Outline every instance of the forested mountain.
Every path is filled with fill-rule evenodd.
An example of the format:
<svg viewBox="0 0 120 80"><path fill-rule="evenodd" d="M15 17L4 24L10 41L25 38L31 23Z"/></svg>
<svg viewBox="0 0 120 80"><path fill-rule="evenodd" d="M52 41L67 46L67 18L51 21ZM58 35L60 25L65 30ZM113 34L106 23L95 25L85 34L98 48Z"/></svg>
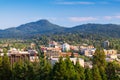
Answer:
<svg viewBox="0 0 120 80"><path fill-rule="evenodd" d="M112 24L86 24L80 25L70 28L62 27L58 25L54 24L53 24L47 20L39 20L39 21L27 23L28 24L24 24L17 27L9 28L4 30L0 30L0 38L8 38L12 37L10 38L25 37L32 36L38 34L57 34L55 33L59 34L74 33L88 34L92 35L96 34L94 35L98 35L110 37L115 37L119 38L120 36L120 25Z"/></svg>
<svg viewBox="0 0 120 80"><path fill-rule="evenodd" d="M91 34L95 34L104 36L115 37L120 37L120 25L112 24L85 24L77 26L76 26L69 29L69 32L80 32L86 34L84 33Z"/></svg>
<svg viewBox="0 0 120 80"><path fill-rule="evenodd" d="M39 20L39 21L27 23L28 24L24 24L17 27L10 28L3 30L0 31L0 37L5 38L3 37L8 38L6 37L10 38L8 37L14 37L12 38L17 37L22 37L31 36L37 34L41 34L54 33L64 31L65 28L51 23L47 20Z"/></svg>

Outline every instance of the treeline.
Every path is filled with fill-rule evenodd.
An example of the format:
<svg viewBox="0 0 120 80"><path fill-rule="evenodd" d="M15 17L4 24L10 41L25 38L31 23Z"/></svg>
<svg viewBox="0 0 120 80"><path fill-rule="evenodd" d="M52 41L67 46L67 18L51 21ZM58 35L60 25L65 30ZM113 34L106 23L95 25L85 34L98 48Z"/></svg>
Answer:
<svg viewBox="0 0 120 80"><path fill-rule="evenodd" d="M110 39L108 37L100 36L102 35L90 34L84 34L76 32L77 33L64 33L56 34L42 35L35 36L31 37L34 38L40 41L38 42L42 45L43 44L44 45L48 45L48 43L51 39L52 40L59 42L66 42L72 45L76 45L86 43L87 44L96 46L101 45L101 43L107 39Z"/></svg>
<svg viewBox="0 0 120 80"><path fill-rule="evenodd" d="M106 36L104 36L96 34L84 34L78 32L74 33L66 33L56 34L42 35L33 36L32 38L37 40L40 45L46 45L47 46L50 40L51 42L52 40L58 42L63 43L61 42L66 42L70 44L71 45L75 45L79 46L84 44L84 43L89 45L93 45L95 47L99 47L103 48L103 42L107 40L111 43L110 44L108 48L109 49L114 49L118 50L118 53L120 53L120 38L114 38Z"/></svg>
<svg viewBox="0 0 120 80"><path fill-rule="evenodd" d="M120 53L120 38L115 38L108 36L106 36L95 34L88 33L90 34L85 33L85 34L79 32L75 32L73 33L63 33L49 34L35 35L29 38L25 39L1 39L0 42L0 46L3 46L3 44L11 44L8 46L12 47L19 48L23 49L21 48L25 48L29 46L30 44L31 43L35 41L36 39L37 44L40 45L44 45L48 46L49 41L52 41L53 40L57 42L66 42L72 45L78 45L78 46L83 44L84 43L89 45L93 45L95 47L103 47L103 42L107 40L111 43L110 44L109 49L114 49L118 50L118 53Z"/></svg>
<svg viewBox="0 0 120 80"><path fill-rule="evenodd" d="M7 55L4 55L4 56L0 58L0 80L120 80L120 73L119 75L120 68L120 64L115 62L111 62L107 63L105 59L105 56L103 50L97 49L94 56L93 57L92 61L93 63L93 67L91 68L90 69L87 65L84 69L82 66L81 67L78 61L77 61L75 65L73 62L71 62L69 57L66 57L66 58L64 61L62 57L60 57L58 62L54 63L56 64L52 66L48 60L44 58L40 58L40 60L33 63L32 63L27 60L24 63L22 60L13 64L14 65L10 64L9 59Z"/></svg>

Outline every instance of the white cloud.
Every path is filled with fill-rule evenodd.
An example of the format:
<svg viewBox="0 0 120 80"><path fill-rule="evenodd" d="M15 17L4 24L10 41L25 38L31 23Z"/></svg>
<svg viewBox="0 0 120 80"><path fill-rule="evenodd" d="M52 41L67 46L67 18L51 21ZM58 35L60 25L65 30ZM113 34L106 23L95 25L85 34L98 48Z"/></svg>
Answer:
<svg viewBox="0 0 120 80"><path fill-rule="evenodd" d="M104 16L103 18L106 20L118 19L120 19L120 15L116 15L118 16Z"/></svg>
<svg viewBox="0 0 120 80"><path fill-rule="evenodd" d="M92 1L67 1L61 0L57 0L55 4L70 5L87 5L100 4L110 4L110 2L106 1L100 1L96 2Z"/></svg>
<svg viewBox="0 0 120 80"><path fill-rule="evenodd" d="M98 19L94 17L70 17L69 20L75 22L79 22L90 21L94 21Z"/></svg>
<svg viewBox="0 0 120 80"><path fill-rule="evenodd" d="M114 17L110 16L104 16L104 19L109 20L110 20Z"/></svg>
<svg viewBox="0 0 120 80"><path fill-rule="evenodd" d="M120 18L119 14L118 16L115 16L115 18L120 19Z"/></svg>
<svg viewBox="0 0 120 80"><path fill-rule="evenodd" d="M93 2L78 2L78 4L87 4L85 5L90 4L96 4Z"/></svg>
<svg viewBox="0 0 120 80"><path fill-rule="evenodd" d="M57 4L62 4L69 5L73 5L76 4L74 5L78 4L85 5L96 4L93 2L80 2L76 1L78 2L75 1L73 2L57 2Z"/></svg>

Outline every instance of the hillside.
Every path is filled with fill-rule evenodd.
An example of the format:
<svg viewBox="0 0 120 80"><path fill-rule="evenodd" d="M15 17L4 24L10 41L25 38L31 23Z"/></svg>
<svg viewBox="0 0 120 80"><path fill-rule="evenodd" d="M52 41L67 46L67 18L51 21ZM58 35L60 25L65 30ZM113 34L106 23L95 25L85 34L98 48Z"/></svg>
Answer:
<svg viewBox="0 0 120 80"><path fill-rule="evenodd" d="M59 35L63 34L63 35L67 33L80 33L84 35L85 34L90 34L90 35L92 34L110 37L115 37L120 38L120 25L112 24L86 24L80 25L70 28L60 27L62 26L57 25L52 23L47 20L39 20L39 21L27 23L19 26L17 27L9 28L4 30L0 30L0 38L11 38L28 37L38 34L61 34Z"/></svg>
<svg viewBox="0 0 120 80"><path fill-rule="evenodd" d="M73 32L71 33L77 32L85 34L94 34L103 36L114 37L120 37L120 25L112 24L82 24L84 25L79 25L71 28L67 31L69 32Z"/></svg>
<svg viewBox="0 0 120 80"><path fill-rule="evenodd" d="M18 26L19 27L10 28L3 30L0 31L0 36L1 38L14 37L12 38L17 37L23 37L30 36L38 34L41 34L54 33L61 31L64 31L64 27L59 26L51 23L47 20L38 20L40 21L32 22Z"/></svg>

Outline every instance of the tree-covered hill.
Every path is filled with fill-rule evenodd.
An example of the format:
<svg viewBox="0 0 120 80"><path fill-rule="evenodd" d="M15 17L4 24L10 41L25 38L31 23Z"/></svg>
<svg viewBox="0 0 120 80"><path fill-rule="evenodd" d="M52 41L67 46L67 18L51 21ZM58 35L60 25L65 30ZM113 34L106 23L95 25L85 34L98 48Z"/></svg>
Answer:
<svg viewBox="0 0 120 80"><path fill-rule="evenodd" d="M85 33L90 34L95 34L104 36L115 37L120 37L120 25L112 24L84 24L82 25L76 26L69 29L68 31L71 32L79 32L85 34Z"/></svg>
<svg viewBox="0 0 120 80"><path fill-rule="evenodd" d="M14 38L15 36L15 38L19 37L23 37L30 36L37 34L48 34L46 33L50 34L48 33L54 33L64 31L65 28L51 23L47 20L39 20L39 21L27 23L19 26L17 27L10 28L3 30L0 31L0 37L3 38L7 38L11 37Z"/></svg>
<svg viewBox="0 0 120 80"><path fill-rule="evenodd" d="M96 35L100 36L116 38L120 38L120 25L112 24L89 24L91 23L87 24L80 25L70 28L62 27L58 25L52 23L47 20L39 20L39 21L27 23L19 26L17 27L9 28L4 30L0 30L0 38L20 38L20 37L24 38L29 37L40 34L40 35L43 34L47 35L54 34L61 34L59 35L63 34L64 36L64 34L73 33L71 34L77 33L85 35L87 34L88 35Z"/></svg>

